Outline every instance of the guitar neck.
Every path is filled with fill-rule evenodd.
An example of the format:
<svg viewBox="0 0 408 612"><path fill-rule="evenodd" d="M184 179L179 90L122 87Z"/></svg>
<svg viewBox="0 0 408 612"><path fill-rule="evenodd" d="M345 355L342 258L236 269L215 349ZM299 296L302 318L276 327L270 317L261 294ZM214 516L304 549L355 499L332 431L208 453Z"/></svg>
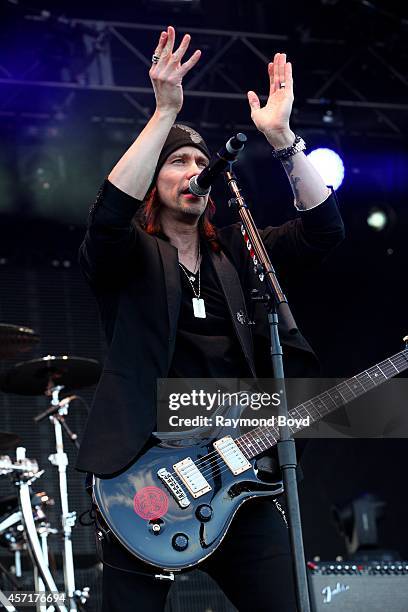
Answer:
<svg viewBox="0 0 408 612"><path fill-rule="evenodd" d="M408 368L408 348L397 354L342 382L326 391L288 411L289 418L298 419L308 419L308 427L318 422L332 412L380 385ZM236 441L244 454L249 458L253 458L276 445L279 438L279 430L277 426L259 427L239 437ZM307 426L294 426L289 428L292 434L297 433Z"/></svg>

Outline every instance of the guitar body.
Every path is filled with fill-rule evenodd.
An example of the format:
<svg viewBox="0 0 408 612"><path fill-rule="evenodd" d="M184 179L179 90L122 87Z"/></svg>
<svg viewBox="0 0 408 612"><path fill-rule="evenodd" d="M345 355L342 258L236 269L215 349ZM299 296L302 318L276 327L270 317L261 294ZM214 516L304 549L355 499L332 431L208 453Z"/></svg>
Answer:
<svg viewBox="0 0 408 612"><path fill-rule="evenodd" d="M177 440L171 439L169 434L154 434L149 448L125 471L114 477L95 480L93 490L95 501L104 520L117 539L136 557L157 568L176 571L190 568L198 564L214 552L224 537L238 508L250 498L279 495L283 490L282 480L262 479L257 468L257 459L275 446L280 434L276 427L259 427L241 436L239 428L221 427L213 430L202 428L180 433ZM408 348L290 410L289 415L294 420L307 415L311 424L318 421L331 412L374 388L408 368ZM244 406L229 407L226 417L240 417ZM292 435L301 429L289 425ZM225 413L221 407L214 415Z"/></svg>
<svg viewBox="0 0 408 612"><path fill-rule="evenodd" d="M94 497L102 517L115 536L129 552L154 567L173 571L191 568L213 553L222 541L235 514L242 503L253 497L278 495L283 489L281 481L265 482L257 476L256 460L251 461L251 467L235 476L213 448L214 439L192 439L191 437L175 441L153 438L150 448L127 470L112 478L95 478ZM174 475L174 466L189 457L197 465L211 489L195 498L177 476L177 482L187 494L189 505L182 508L174 495L158 476L158 471L164 468Z"/></svg>

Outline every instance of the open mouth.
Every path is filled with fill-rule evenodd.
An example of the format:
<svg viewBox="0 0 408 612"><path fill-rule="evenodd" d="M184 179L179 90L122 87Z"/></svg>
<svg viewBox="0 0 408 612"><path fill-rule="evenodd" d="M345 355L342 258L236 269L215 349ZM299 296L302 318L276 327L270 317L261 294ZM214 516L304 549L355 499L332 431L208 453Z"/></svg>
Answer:
<svg viewBox="0 0 408 612"><path fill-rule="evenodd" d="M187 188L179 192L182 194L180 195L191 196L189 197L194 198L198 199L198 196L192 194L188 188Z"/></svg>

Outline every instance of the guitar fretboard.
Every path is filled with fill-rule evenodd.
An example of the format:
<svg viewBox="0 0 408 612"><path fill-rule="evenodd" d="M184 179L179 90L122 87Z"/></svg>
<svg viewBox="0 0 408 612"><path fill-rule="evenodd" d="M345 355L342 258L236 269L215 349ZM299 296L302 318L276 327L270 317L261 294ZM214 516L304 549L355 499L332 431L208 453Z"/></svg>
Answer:
<svg viewBox="0 0 408 612"><path fill-rule="evenodd" d="M408 348L399 353L342 382L328 390L288 411L288 417L298 419L304 419L309 417L309 426L319 421L327 415L385 382L408 368ZM278 427L258 427L234 440L248 459L255 457L276 444L279 438L279 432ZM289 427L291 433L297 433L306 427Z"/></svg>

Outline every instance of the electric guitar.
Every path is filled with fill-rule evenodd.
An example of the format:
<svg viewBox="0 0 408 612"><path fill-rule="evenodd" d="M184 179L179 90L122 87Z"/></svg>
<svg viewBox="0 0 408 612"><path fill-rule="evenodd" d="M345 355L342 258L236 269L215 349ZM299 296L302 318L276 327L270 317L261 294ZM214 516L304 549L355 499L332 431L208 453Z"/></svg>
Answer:
<svg viewBox="0 0 408 612"><path fill-rule="evenodd" d="M256 461L266 450L274 447L280 435L276 427L259 427L241 435L238 429L220 428L211 438L194 437L194 429L176 440L153 434L150 446L127 470L112 478L94 478L93 496L104 524L130 553L156 568L171 572L191 568L201 562L214 552L224 538L238 508L248 499L266 496L277 496L284 490L280 478L273 481L262 479ZM295 419L309 417L309 425L317 422L330 413L400 373L408 368L408 345L404 350L290 410L289 417ZM295 426L290 430L295 433Z"/></svg>

